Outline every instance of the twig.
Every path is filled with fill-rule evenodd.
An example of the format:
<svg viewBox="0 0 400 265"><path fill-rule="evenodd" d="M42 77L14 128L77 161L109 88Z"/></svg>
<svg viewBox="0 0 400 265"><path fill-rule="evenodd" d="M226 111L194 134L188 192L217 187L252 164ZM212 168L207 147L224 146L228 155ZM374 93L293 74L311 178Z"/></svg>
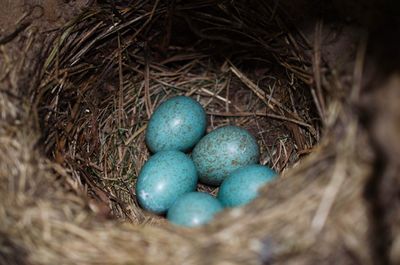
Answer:
<svg viewBox="0 0 400 265"><path fill-rule="evenodd" d="M314 76L315 80L316 89L316 93L313 93L313 96L318 109L319 115L323 122L325 118L325 103L322 95L321 72L321 46L322 30L323 24L322 20L318 20L316 24L314 43L313 69Z"/></svg>
<svg viewBox="0 0 400 265"><path fill-rule="evenodd" d="M216 98L224 102L231 104L231 101L228 100L218 95L215 95L215 93L205 88L202 88L201 91L205 92L207 94Z"/></svg>
<svg viewBox="0 0 400 265"><path fill-rule="evenodd" d="M354 101L358 101L361 90L362 82L363 68L365 59L365 55L367 46L367 39L368 35L366 32L362 37L359 43L356 56L356 60L354 68L353 79L353 83L351 95L351 100Z"/></svg>
<svg viewBox="0 0 400 265"><path fill-rule="evenodd" d="M256 112L240 112L236 113L226 112L216 112L208 111L207 114L217 116L234 117L238 117L257 116L269 117L272 118L282 120L294 123L301 126L312 129L313 127L310 125L306 123L297 120L282 116L273 114Z"/></svg>
<svg viewBox="0 0 400 265"><path fill-rule="evenodd" d="M348 156L354 152L354 140L357 134L357 125L349 125L347 131L346 139L342 145L338 146L337 153L342 154L337 158L331 179L322 196L321 201L312 221L311 226L314 233L317 234L322 231L335 200L342 185L346 178L348 167Z"/></svg>
<svg viewBox="0 0 400 265"><path fill-rule="evenodd" d="M11 41L15 38L31 24L31 22L25 22L20 24L19 24L13 32L9 34L4 36L0 36L0 45L6 44L7 43Z"/></svg>
<svg viewBox="0 0 400 265"><path fill-rule="evenodd" d="M269 107L273 110L275 110L274 107L268 102L271 102L276 106L289 113L291 113L291 111L284 106L278 101L272 97L268 95L265 94L263 90L262 90L255 84L249 79L238 69L234 66L232 65L231 64L230 69L243 83L253 91L256 95L258 97ZM294 114L291 115L295 116ZM268 101L266 99L267 97Z"/></svg>
<svg viewBox="0 0 400 265"><path fill-rule="evenodd" d="M144 79L145 97L145 103L146 111L148 119L150 119L152 112L152 107L150 97L150 91L149 93L150 87L150 78L149 57L147 48L146 46L145 53L145 64Z"/></svg>
<svg viewBox="0 0 400 265"><path fill-rule="evenodd" d="M318 208L314 217L311 225L315 233L318 234L322 229L327 219L336 197L345 179L345 170L346 172L345 163L337 162L330 182L326 188Z"/></svg>
<svg viewBox="0 0 400 265"><path fill-rule="evenodd" d="M311 133L315 135L315 131L312 126L302 121L298 120L298 116L280 103L280 102L270 96L265 94L259 87L250 80L234 66L232 65L231 64L230 70L245 84L270 108L275 111L274 107L268 102L274 103L273 104L283 110L291 116L293 118L286 118L283 120L287 120L306 127L309 128ZM278 118L282 119L282 116L275 115L274 118ZM268 114L267 116L273 117L272 114ZM268 101L266 99L267 97Z"/></svg>
<svg viewBox="0 0 400 265"><path fill-rule="evenodd" d="M123 78L124 78L122 70L122 57L121 52L122 54L121 47L120 35L118 33L118 39L117 37L118 43L118 68L119 82L118 101L118 124L119 128L122 128L123 114Z"/></svg>
<svg viewBox="0 0 400 265"><path fill-rule="evenodd" d="M137 130L132 136L125 141L125 145L128 145L138 136L147 128L147 124L145 125L144 125Z"/></svg>

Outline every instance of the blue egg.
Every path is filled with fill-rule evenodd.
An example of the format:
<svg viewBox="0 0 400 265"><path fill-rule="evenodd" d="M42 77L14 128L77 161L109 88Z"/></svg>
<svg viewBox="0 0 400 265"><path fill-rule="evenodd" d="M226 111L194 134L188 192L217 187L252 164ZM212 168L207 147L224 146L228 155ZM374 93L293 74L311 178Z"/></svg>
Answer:
<svg viewBox="0 0 400 265"><path fill-rule="evenodd" d="M177 200L168 211L167 218L170 222L179 225L189 227L193 227L202 225L207 223L212 220L215 214L223 210L221 203L217 199L210 195L206 193L200 192L191 192L184 195Z"/></svg>
<svg viewBox="0 0 400 265"><path fill-rule="evenodd" d="M165 213L175 201L179 197L184 194L195 190L197 185L198 177L194 163L187 155L179 151L161 151L152 156L143 166L137 180L136 187L136 194L138 202L144 209L157 214Z"/></svg>
<svg viewBox="0 0 400 265"><path fill-rule="evenodd" d="M244 166L257 163L259 160L259 148L255 139L247 130L234 126L226 126L217 129L211 132L202 138L193 150L192 157L199 173L199 177L200 181L206 184L214 186L220 185L223 180L232 172L237 169Z"/></svg>
<svg viewBox="0 0 400 265"><path fill-rule="evenodd" d="M201 138L204 134L207 126L206 114L202 106L192 98L184 96L177 96L167 100L158 107L150 118L145 136L147 145L153 153L164 150L177 150L185 152L192 148Z"/></svg>
<svg viewBox="0 0 400 265"><path fill-rule="evenodd" d="M258 196L258 192L259 188L275 178L277 175L274 171L266 166L258 165L250 165L238 169L231 173L231 175L223 181L220 187L217 197L220 201L224 207L231 207L240 206L246 204L250 202Z"/></svg>

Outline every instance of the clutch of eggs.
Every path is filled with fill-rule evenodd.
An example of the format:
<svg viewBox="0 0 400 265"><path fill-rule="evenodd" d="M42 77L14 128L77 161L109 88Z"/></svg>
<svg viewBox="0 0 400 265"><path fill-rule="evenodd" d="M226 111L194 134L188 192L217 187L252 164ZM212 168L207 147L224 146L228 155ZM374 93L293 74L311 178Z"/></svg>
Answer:
<svg viewBox="0 0 400 265"><path fill-rule="evenodd" d="M275 178L277 173L265 166L258 165L260 153L256 139L245 129L235 126L225 126L214 130L204 136L207 126L206 113L200 103L189 97L183 96L176 96L162 103L154 112L149 121L145 137L147 146L153 154L141 169L136 185L136 194L138 202L143 209L158 214L167 214L167 219L172 223L183 226L192 227L208 223L219 212L225 207L235 207L245 205L256 198L260 187ZM220 186L217 198L202 192L195 192L198 181L211 186ZM183 153L192 150L192 158Z"/></svg>

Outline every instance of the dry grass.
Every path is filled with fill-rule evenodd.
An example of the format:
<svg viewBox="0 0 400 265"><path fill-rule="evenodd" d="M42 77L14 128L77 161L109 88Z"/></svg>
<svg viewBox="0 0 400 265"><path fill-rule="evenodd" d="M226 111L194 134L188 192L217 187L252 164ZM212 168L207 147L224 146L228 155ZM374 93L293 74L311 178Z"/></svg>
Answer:
<svg viewBox="0 0 400 265"><path fill-rule="evenodd" d="M0 233L5 239L0 242L0 263L17 264L321 264L371 264L371 255L368 243L367 207L364 203L364 186L370 171L372 156L365 131L359 128L358 119L348 104L347 97L352 94L359 96L363 50L361 45L356 67L354 87L346 88L321 56L321 25L317 23L315 38L309 41L287 18L288 14L278 6L262 1L252 1L252 9L243 1L227 2L197 1L172 5L156 0L122 4L98 4L86 10L51 35L40 47L18 57L46 55L38 64L43 72L37 71L34 62L28 70L15 67L12 60L5 60L13 48L1 46L2 69L8 69L4 79L10 80L10 89L1 88L0 116L5 122L0 124L0 220ZM262 196L246 207L224 211L210 225L197 229L182 229L169 225L163 219L144 212L136 204L134 190L136 176L149 155L143 139L147 120L160 102L176 94L190 95L202 103L209 115L209 130L227 124L237 124L250 130L257 138L262 149L262 162L282 173L278 180L264 188ZM33 75L38 80L24 90L15 80L26 80ZM37 43L32 34L23 44ZM212 189L200 185L200 189L215 193Z"/></svg>
<svg viewBox="0 0 400 265"><path fill-rule="evenodd" d="M291 71L291 67L304 68L300 78L306 79L306 63L298 56L288 62L287 45L279 46L278 42L284 43L289 36L283 35L275 39L262 39L259 35L260 26L250 31L253 22L242 5L236 6L236 10L226 10L229 6L209 4L183 5L170 10L158 2L144 2L139 9L134 4L128 7L104 6L86 12L62 30L46 63L47 74L35 97L45 131L43 138L47 153L57 162L65 165L72 170L77 181L87 184L89 195L109 206L116 217L129 219L135 222L144 222L146 214L137 207L133 190L136 177L149 153L143 141L146 123L154 109L159 103L176 94L181 94L193 97L202 103L209 115L209 130L228 124L235 124L249 129L258 139L263 152L262 162L280 172L298 160L301 154L306 154L319 139L318 121L315 117L310 93L305 83ZM278 53L286 63L280 66L275 58ZM242 15L242 24L240 29L234 15ZM276 28L281 27L277 18L270 22ZM269 7L262 4L264 14L271 13ZM223 51L224 47L233 41L228 51ZM200 39L204 32L208 32L206 39ZM213 191L203 186L199 187L204 190Z"/></svg>

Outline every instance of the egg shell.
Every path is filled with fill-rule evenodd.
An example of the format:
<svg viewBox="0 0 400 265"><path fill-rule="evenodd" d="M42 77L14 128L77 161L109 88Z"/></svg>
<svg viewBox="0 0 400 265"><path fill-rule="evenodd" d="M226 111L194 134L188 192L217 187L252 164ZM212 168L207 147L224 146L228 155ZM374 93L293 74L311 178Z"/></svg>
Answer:
<svg viewBox="0 0 400 265"><path fill-rule="evenodd" d="M215 214L223 210L221 203L215 198L207 193L199 192L190 192L178 198L169 210L167 216L167 218L170 222L180 226L193 227L199 226L207 223L213 219Z"/></svg>
<svg viewBox="0 0 400 265"><path fill-rule="evenodd" d="M164 150L177 150L185 152L191 149L201 138L204 134L207 126L206 114L202 106L195 100L189 97L183 96L176 96L162 103L154 112L151 117L147 127L145 139L148 147L154 153Z"/></svg>
<svg viewBox="0 0 400 265"><path fill-rule="evenodd" d="M266 166L258 165L250 165L238 169L231 173L229 177L224 180L220 187L217 197L220 201L224 207L233 207L245 205L255 199L258 195L258 190L264 185L272 180L276 178L277 174L273 170Z"/></svg>
<svg viewBox="0 0 400 265"><path fill-rule="evenodd" d="M143 166L138 177L136 185L136 193L137 199L141 207L151 212L158 214L165 213L175 201L179 197L184 194L195 190L197 185L198 179L197 171L193 162L187 155L179 151L161 151L152 156Z"/></svg>
<svg viewBox="0 0 400 265"><path fill-rule="evenodd" d="M192 157L199 173L199 180L207 185L216 186L221 184L221 183L230 173L239 168L251 164L258 163L260 154L258 145L255 138L245 129L235 126L225 126L212 131L201 139L192 151Z"/></svg>

